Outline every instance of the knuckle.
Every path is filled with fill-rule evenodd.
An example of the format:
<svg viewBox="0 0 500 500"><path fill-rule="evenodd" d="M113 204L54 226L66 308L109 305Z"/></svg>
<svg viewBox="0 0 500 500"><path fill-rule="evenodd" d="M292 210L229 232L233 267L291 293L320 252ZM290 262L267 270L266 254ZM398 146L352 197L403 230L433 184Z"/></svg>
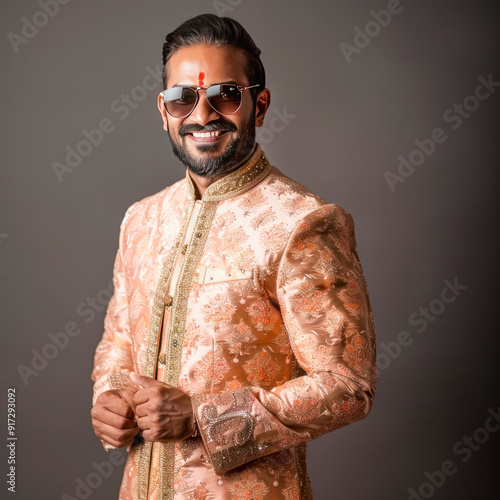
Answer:
<svg viewBox="0 0 500 500"><path fill-rule="evenodd" d="M123 443L126 439L126 435L123 433L118 433L116 439L118 441L121 443Z"/></svg>
<svg viewBox="0 0 500 500"><path fill-rule="evenodd" d="M118 427L123 430L125 430L129 428L128 422L125 418L121 418L118 424Z"/></svg>

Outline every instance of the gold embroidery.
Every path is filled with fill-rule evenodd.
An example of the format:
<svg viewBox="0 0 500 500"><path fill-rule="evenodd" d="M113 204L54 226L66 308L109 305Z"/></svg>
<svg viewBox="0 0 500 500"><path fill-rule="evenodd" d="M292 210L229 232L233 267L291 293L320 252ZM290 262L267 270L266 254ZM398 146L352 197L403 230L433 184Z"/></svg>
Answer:
<svg viewBox="0 0 500 500"><path fill-rule="evenodd" d="M199 284L206 284L247 279L253 279L253 269L222 268L218 268L210 266L202 266L200 270Z"/></svg>
<svg viewBox="0 0 500 500"><path fill-rule="evenodd" d="M175 287L174 295L175 299L172 304L170 317L166 339L166 359L167 365L164 371L164 382L176 387L179 381L183 340L187 311L187 301L196 268L198 264L217 206L217 202L206 202L202 199L202 204L191 239L188 245ZM159 499L173 498L174 476L174 461L175 443L165 443L160 446L160 481L158 495Z"/></svg>
<svg viewBox="0 0 500 500"><path fill-rule="evenodd" d="M203 196L203 202L225 200L239 195L252 188L265 178L271 170L271 166L258 144L256 150L245 166L229 174L210 185ZM190 192L194 197L194 187L191 178L187 175L188 184Z"/></svg>
<svg viewBox="0 0 500 500"><path fill-rule="evenodd" d="M187 202L183 214L182 230L180 231L175 244L162 270L154 293L149 332L147 354L147 361L145 365L145 375L149 377L154 377L156 372L156 364L158 352L160 332L162 325L165 302L165 297L167 289L174 263L178 255L180 243L182 240L190 217L188 217L194 205ZM138 452L139 456L138 460L137 487L136 497L140 500L147 500L149 485L149 477L152 455L152 443L145 441L138 448Z"/></svg>
<svg viewBox="0 0 500 500"><path fill-rule="evenodd" d="M206 432L202 437L211 462L217 473L223 473L247 462L258 456L261 451L267 447L266 443L257 444L254 438L254 431L256 420L252 414L253 397L247 388L234 391L235 392L215 394L209 402L204 403L204 397L197 394L193 395L193 404L201 426L205 426ZM225 408L226 412L220 413L218 408Z"/></svg>
<svg viewBox="0 0 500 500"><path fill-rule="evenodd" d="M159 340L164 312L166 292L174 264L180 251L185 255L174 291L166 339L164 382L174 386L178 385L179 379L184 331L187 313L187 301L191 286L219 201L239 195L255 186L269 174L271 166L258 144L256 150L246 165L210 185L203 196L200 210L192 236L187 246L180 247L180 243L183 239L194 203L188 203L195 200L194 184L186 171L188 202L184 210L182 227L173 250L167 260L156 286L152 308L145 375L155 377L158 354ZM158 500L172 499L174 487L174 461L175 443L159 443L160 459L160 470ZM140 448L138 491L137 499L146 500L147 496L151 455L151 443L143 443Z"/></svg>
<svg viewBox="0 0 500 500"><path fill-rule="evenodd" d="M149 484L149 474L152 451L152 442L146 441L142 441L137 447L138 460L137 461L138 465L137 480L136 484L137 490L135 497L141 500L147 500Z"/></svg>

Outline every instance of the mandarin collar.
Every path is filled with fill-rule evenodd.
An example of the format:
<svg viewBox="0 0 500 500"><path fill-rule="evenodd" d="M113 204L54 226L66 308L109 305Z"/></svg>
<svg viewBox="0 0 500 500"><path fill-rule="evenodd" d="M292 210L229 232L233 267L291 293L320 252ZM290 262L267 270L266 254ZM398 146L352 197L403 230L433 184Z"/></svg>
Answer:
<svg viewBox="0 0 500 500"><path fill-rule="evenodd" d="M267 176L271 168L271 166L266 157L259 144L257 142L255 151L247 161L236 170L226 175L209 186L201 198L201 202L226 200L239 195L250 189L256 185ZM189 170L186 167L187 193L188 200L196 200L194 184L189 174Z"/></svg>

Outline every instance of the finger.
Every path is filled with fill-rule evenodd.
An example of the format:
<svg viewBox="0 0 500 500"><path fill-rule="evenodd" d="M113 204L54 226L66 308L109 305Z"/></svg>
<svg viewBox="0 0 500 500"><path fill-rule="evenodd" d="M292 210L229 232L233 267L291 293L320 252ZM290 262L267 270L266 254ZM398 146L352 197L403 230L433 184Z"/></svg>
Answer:
<svg viewBox="0 0 500 500"><path fill-rule="evenodd" d="M133 418L133 413L132 409L129 405L120 395L118 391L106 391L99 396L96 402L95 407L100 408L105 408L114 413L126 418Z"/></svg>
<svg viewBox="0 0 500 500"><path fill-rule="evenodd" d="M131 408L135 414L135 410L136 404L134 401L134 393L130 390L127 389L123 389L118 391L120 395L126 402Z"/></svg>
<svg viewBox="0 0 500 500"><path fill-rule="evenodd" d="M118 449L124 445L120 442L110 437L103 434L100 434L99 436L106 450L114 449Z"/></svg>
<svg viewBox="0 0 500 500"><path fill-rule="evenodd" d="M148 390L144 389L141 389L135 393L133 397L133 402L135 405L135 411L137 414L137 407L140 405L147 403L150 399L150 394Z"/></svg>
<svg viewBox="0 0 500 500"><path fill-rule="evenodd" d="M137 424L138 428L142 431L146 431L150 429L151 429L151 424L150 420L147 416L145 417L139 417L137 420Z"/></svg>
<svg viewBox="0 0 500 500"><path fill-rule="evenodd" d="M122 441L114 439L113 437L103 434L99 436L99 437L104 447L107 451L120 448L126 446L130 447L134 440L135 436L127 440Z"/></svg>
<svg viewBox="0 0 500 500"><path fill-rule="evenodd" d="M134 419L121 416L112 412L105 408L98 408L94 407L91 411L92 419L97 420L113 427L117 429L129 429L135 427L136 424Z"/></svg>
<svg viewBox="0 0 500 500"><path fill-rule="evenodd" d="M149 430L145 431L141 431L141 434L143 438L147 441L154 442L155 440L155 436L153 432Z"/></svg>
<svg viewBox="0 0 500 500"><path fill-rule="evenodd" d="M130 372L130 376L131 380L141 388L150 387L157 384L159 382L158 381L152 378L140 375L134 372Z"/></svg>
<svg viewBox="0 0 500 500"><path fill-rule="evenodd" d="M122 446L126 444L135 437L135 435L141 430L137 426L131 429L117 429L109 425L102 422L94 422L94 429L97 436L106 442L114 446Z"/></svg>
<svg viewBox="0 0 500 500"><path fill-rule="evenodd" d="M141 388L145 388L159 386L170 388L173 388L173 386L164 382L157 380L153 378L140 375L134 372L130 372L130 377L133 382Z"/></svg>
<svg viewBox="0 0 500 500"><path fill-rule="evenodd" d="M146 404L136 405L136 414L135 412L136 418L136 423L138 418L142 418L147 416L152 412L151 408L147 405Z"/></svg>

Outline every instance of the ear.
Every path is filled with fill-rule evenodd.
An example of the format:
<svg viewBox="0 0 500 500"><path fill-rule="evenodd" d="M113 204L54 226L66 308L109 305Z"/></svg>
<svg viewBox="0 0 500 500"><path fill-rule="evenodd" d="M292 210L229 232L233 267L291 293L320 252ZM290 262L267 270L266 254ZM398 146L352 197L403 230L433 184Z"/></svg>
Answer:
<svg viewBox="0 0 500 500"><path fill-rule="evenodd" d="M158 94L157 105L158 109L160 113L163 126L164 130L168 132L168 124L167 113L162 96Z"/></svg>
<svg viewBox="0 0 500 500"><path fill-rule="evenodd" d="M259 92L256 98L255 115L255 126L260 128L263 124L265 115L270 105L271 95L269 89L266 88Z"/></svg>

